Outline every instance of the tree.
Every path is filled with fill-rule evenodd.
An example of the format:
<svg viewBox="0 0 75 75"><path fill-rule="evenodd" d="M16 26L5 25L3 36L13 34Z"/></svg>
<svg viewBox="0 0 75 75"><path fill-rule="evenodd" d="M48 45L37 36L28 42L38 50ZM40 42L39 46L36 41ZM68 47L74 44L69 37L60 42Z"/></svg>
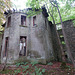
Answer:
<svg viewBox="0 0 75 75"><path fill-rule="evenodd" d="M3 29L1 25L2 25L5 20L4 12L5 10L10 9L10 0L0 0L0 31L4 30Z"/></svg>
<svg viewBox="0 0 75 75"><path fill-rule="evenodd" d="M75 63L71 53L70 50L69 44L66 37L64 30L64 28L61 15L57 4L57 1L55 0L56 1L56 5L59 15L62 27L62 29L64 37L66 44L66 48L67 46L68 52L69 54L71 59L75 69Z"/></svg>
<svg viewBox="0 0 75 75"><path fill-rule="evenodd" d="M3 29L1 26L5 20L4 12L9 9L10 9L10 0L0 0L0 31L4 30ZM3 67L2 70L3 72L5 70L7 61L7 57L6 55L6 59Z"/></svg>

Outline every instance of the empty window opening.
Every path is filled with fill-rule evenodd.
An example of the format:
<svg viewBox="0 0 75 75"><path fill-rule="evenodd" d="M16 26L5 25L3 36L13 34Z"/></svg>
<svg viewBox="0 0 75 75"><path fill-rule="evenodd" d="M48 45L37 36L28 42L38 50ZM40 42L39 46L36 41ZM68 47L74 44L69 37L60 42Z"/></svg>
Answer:
<svg viewBox="0 0 75 75"><path fill-rule="evenodd" d="M26 16L23 16L22 14L21 19L21 25L26 26Z"/></svg>
<svg viewBox="0 0 75 75"><path fill-rule="evenodd" d="M7 26L8 28L11 24L11 17L12 16L8 17L8 21Z"/></svg>
<svg viewBox="0 0 75 75"><path fill-rule="evenodd" d="M45 26L47 29L47 23L45 18Z"/></svg>
<svg viewBox="0 0 75 75"><path fill-rule="evenodd" d="M20 50L19 55L22 56L26 56L26 36L20 36Z"/></svg>
<svg viewBox="0 0 75 75"><path fill-rule="evenodd" d="M6 56L7 55L8 45L9 38L7 36L5 39L5 45L4 56Z"/></svg>
<svg viewBox="0 0 75 75"><path fill-rule="evenodd" d="M36 16L34 16L33 19L33 26L36 26Z"/></svg>

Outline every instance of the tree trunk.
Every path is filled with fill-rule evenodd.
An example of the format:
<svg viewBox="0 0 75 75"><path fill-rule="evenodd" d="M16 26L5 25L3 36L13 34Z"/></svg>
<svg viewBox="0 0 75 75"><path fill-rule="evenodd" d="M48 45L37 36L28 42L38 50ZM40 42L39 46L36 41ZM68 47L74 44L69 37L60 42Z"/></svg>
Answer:
<svg viewBox="0 0 75 75"><path fill-rule="evenodd" d="M56 33L58 42L61 50L62 56L62 61L65 61L65 55L64 54L62 45L60 39L59 35L57 31L55 21L53 15L52 17L53 21Z"/></svg>
<svg viewBox="0 0 75 75"><path fill-rule="evenodd" d="M68 52L69 54L71 59L75 69L75 65L74 60L70 51L69 43L68 43L65 32L64 31L64 27L61 16L57 3L57 1L55 0L56 1L56 5L59 15L62 27L62 31L64 36L64 39L66 43L66 48L67 46Z"/></svg>
<svg viewBox="0 0 75 75"><path fill-rule="evenodd" d="M5 71L6 67L7 60L7 56L6 54L6 59L4 63L4 65L2 71Z"/></svg>
<svg viewBox="0 0 75 75"><path fill-rule="evenodd" d="M47 7L48 11L50 14L51 18L52 16L54 27L56 34L57 40L60 47L60 49L62 56L62 61L65 61L65 55L64 54L62 45L60 39L59 35L57 31L55 21L53 16L54 15L50 13L50 12L48 8L49 7ZM46 7L47 5L47 4L46 2ZM52 12L53 14L53 10ZM51 2L50 1L50 3L51 3Z"/></svg>

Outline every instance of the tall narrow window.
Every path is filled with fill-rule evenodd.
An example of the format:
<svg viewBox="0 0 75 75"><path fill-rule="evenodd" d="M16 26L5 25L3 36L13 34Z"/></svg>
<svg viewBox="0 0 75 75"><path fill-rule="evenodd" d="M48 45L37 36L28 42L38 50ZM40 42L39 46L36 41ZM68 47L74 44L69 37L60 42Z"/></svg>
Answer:
<svg viewBox="0 0 75 75"><path fill-rule="evenodd" d="M8 28L11 24L11 17L12 16L8 17L8 21L7 26Z"/></svg>
<svg viewBox="0 0 75 75"><path fill-rule="evenodd" d="M19 55L22 56L26 56L26 36L20 36L20 50Z"/></svg>
<svg viewBox="0 0 75 75"><path fill-rule="evenodd" d="M46 18L45 21L45 27L47 28Z"/></svg>
<svg viewBox="0 0 75 75"><path fill-rule="evenodd" d="M6 56L7 55L8 45L9 38L7 36L5 39L5 45L4 56Z"/></svg>
<svg viewBox="0 0 75 75"><path fill-rule="evenodd" d="M36 16L34 16L33 19L33 26L36 26Z"/></svg>
<svg viewBox="0 0 75 75"><path fill-rule="evenodd" d="M21 25L26 26L26 16L23 16L22 14L21 19Z"/></svg>

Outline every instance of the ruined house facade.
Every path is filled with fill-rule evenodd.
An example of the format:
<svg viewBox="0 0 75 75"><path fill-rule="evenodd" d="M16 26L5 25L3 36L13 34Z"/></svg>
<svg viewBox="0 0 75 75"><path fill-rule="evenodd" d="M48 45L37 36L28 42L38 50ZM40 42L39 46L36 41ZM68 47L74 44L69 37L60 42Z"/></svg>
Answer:
<svg viewBox="0 0 75 75"><path fill-rule="evenodd" d="M47 20L48 14L44 11L43 10L40 14L29 17L26 16L28 15L22 12L16 12L8 13L6 16L6 22L5 27L3 40L2 44L1 59L1 63L4 63L5 62L5 58L7 55L7 63L13 63L15 59L16 60L21 56L25 56L29 58L39 59L43 59L43 60L47 61L53 58L54 57L54 53L52 43L51 32L49 24L48 19Z"/></svg>
<svg viewBox="0 0 75 75"><path fill-rule="evenodd" d="M4 63L6 58L7 58L7 63L14 63L14 60L16 60L23 56L24 56L28 59L32 59L31 58L38 60L42 60L42 62L46 62L45 63L51 60L55 60L60 61L62 57L60 47L58 43L56 32L54 25L53 26L52 22L49 22L47 18L48 16L48 14L45 9L42 9L43 11L36 15L29 17L27 17L27 14L23 12L14 12L16 11L7 13L5 13L6 15L6 23L2 25L4 28L5 26L5 28L4 32L2 36L3 36L0 40L2 39L2 43L0 43L1 47L1 63ZM70 51L74 60L75 60L75 28L72 20L68 20L70 21L66 21L62 22L64 23L64 29L68 43L69 43ZM68 51L66 47L66 45L63 45L64 50L62 51L67 52L68 60L70 60L69 57L70 57ZM64 35L61 33L63 32L59 30L59 32L58 30L59 36ZM64 39L62 36L62 39L60 36L61 42L65 40Z"/></svg>

